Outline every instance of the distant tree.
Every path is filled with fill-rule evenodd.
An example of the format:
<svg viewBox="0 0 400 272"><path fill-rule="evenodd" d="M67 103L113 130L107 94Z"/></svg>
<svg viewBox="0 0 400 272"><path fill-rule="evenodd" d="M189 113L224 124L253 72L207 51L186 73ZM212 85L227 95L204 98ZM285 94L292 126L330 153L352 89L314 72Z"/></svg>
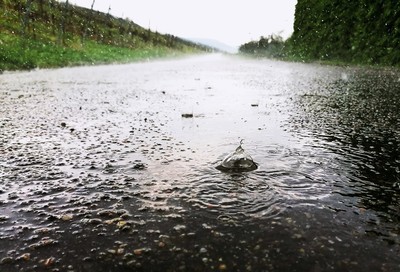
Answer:
<svg viewBox="0 0 400 272"><path fill-rule="evenodd" d="M252 54L259 55L267 57L280 57L283 53L283 49L285 44L282 37L280 35L272 34L266 37L263 36L262 35L258 41L251 41L240 46L239 48L239 52L247 54Z"/></svg>

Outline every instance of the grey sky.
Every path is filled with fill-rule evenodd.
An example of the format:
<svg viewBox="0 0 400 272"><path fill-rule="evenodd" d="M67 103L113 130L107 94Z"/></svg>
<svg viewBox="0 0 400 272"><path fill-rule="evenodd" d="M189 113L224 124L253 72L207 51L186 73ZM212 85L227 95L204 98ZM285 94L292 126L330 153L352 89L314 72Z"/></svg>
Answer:
<svg viewBox="0 0 400 272"><path fill-rule="evenodd" d="M130 19L136 23L146 28L150 26L151 29L185 38L206 38L215 39L232 46L237 46L244 43L273 33L282 35L285 38L289 37L293 31L293 25L296 0L135 0L131 1L127 0L95 0L94 9L106 12L111 6L111 13L116 16ZM93 1L94 0L70 0L71 3L90 8Z"/></svg>

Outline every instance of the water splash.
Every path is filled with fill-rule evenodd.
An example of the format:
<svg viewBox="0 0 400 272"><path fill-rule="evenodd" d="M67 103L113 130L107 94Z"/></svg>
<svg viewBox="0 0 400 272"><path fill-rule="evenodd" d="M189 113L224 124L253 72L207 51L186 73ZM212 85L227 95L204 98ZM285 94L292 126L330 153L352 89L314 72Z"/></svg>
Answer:
<svg viewBox="0 0 400 272"><path fill-rule="evenodd" d="M242 147L243 142L242 138L239 145L234 152L233 152L226 157L224 159L221 164L216 167L218 170L226 172L244 172L256 170L258 167L249 154L246 153Z"/></svg>

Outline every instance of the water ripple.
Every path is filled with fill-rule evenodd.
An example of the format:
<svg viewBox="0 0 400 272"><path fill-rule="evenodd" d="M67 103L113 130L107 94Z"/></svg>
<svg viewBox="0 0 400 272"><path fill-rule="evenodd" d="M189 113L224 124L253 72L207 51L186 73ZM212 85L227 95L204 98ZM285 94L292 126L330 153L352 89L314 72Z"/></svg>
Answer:
<svg viewBox="0 0 400 272"><path fill-rule="evenodd" d="M254 217L265 217L265 218L278 216L281 212L293 205L301 205L305 203L315 203L315 201L330 195L331 189L328 182L318 176L318 171L312 172L311 171L305 172L290 170L278 169L258 170L253 172L228 174L219 172L212 168L204 165L196 170L196 174L191 174L186 178L190 179L188 191L190 196L189 202L198 207L214 212L236 218L247 219Z"/></svg>

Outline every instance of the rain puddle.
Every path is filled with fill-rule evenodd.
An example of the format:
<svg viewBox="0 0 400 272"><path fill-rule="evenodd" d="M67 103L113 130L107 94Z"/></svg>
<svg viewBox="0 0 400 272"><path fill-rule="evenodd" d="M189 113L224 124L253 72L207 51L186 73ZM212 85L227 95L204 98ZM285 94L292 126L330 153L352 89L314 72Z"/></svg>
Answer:
<svg viewBox="0 0 400 272"><path fill-rule="evenodd" d="M186 59L122 65L72 68L0 74L0 271L134 271L138 270L177 271L328 271L399 271L400 199L399 160L399 95L400 73L396 71L334 67L234 58L218 55L210 55Z"/></svg>

